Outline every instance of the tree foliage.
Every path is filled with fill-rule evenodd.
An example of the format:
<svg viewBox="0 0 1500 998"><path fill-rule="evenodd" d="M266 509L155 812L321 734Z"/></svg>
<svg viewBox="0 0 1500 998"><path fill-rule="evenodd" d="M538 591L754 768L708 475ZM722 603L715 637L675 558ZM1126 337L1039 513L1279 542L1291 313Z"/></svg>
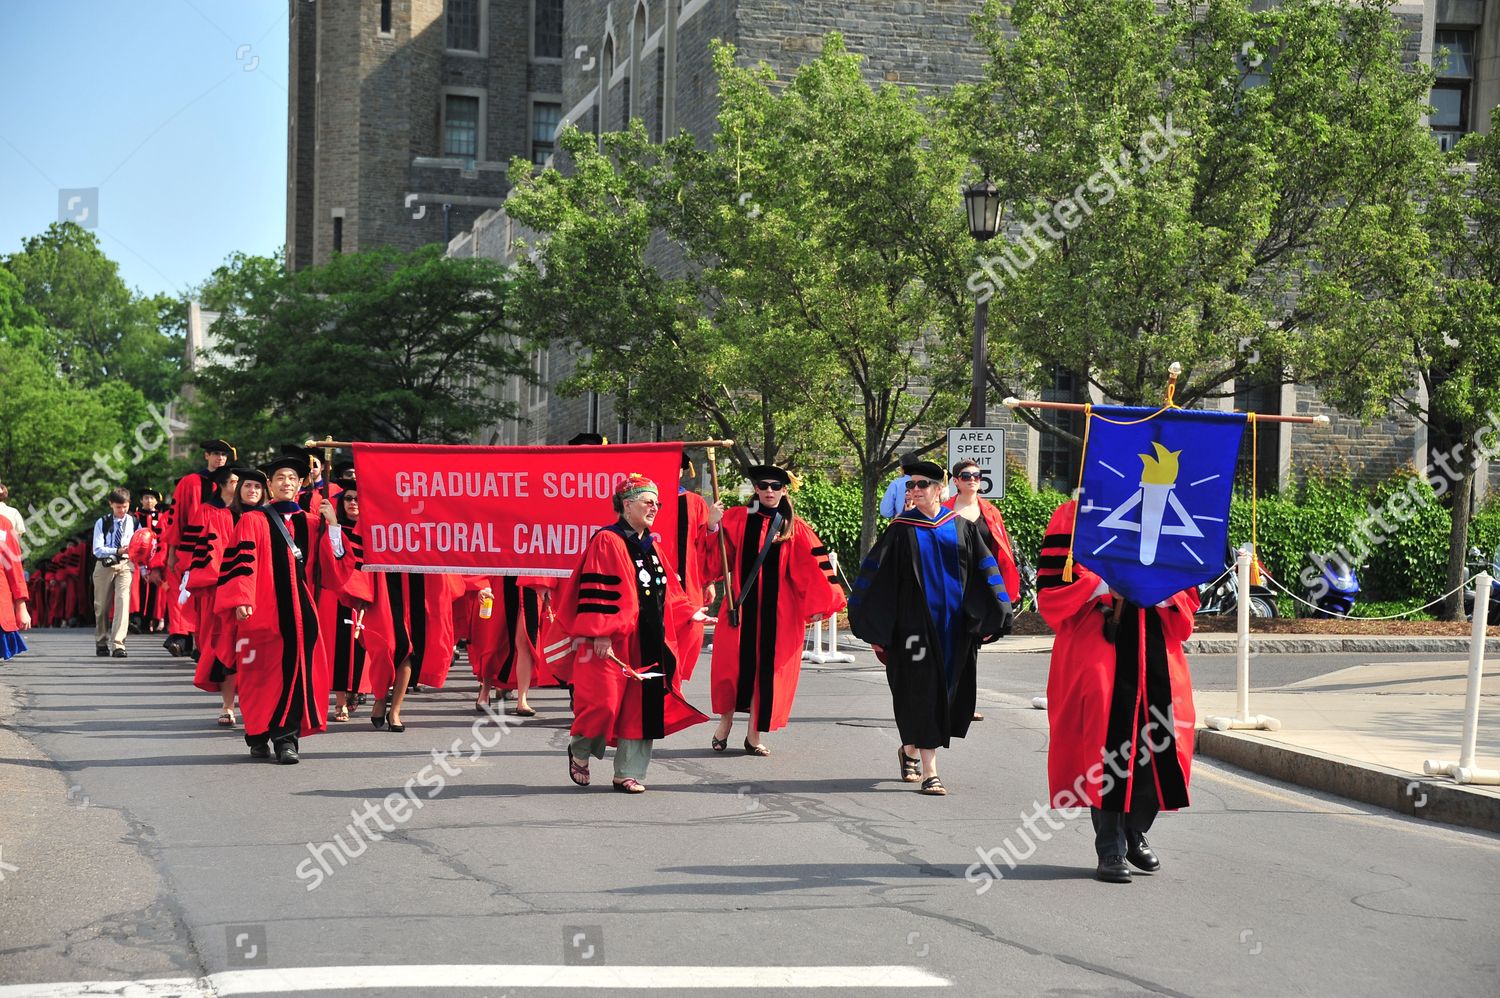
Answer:
<svg viewBox="0 0 1500 998"><path fill-rule="evenodd" d="M1350 415L1372 415L1405 386L1391 352L1421 295L1426 247L1413 197L1436 152L1420 117L1432 76L1427 68L1402 64L1402 31L1385 2L1289 0L1255 11L1241 0L1095 0L987 0L974 25L990 57L982 82L956 88L943 107L980 165L1000 187L1010 231L989 246L992 255L1009 246L1022 265L1007 272L998 262L972 286L995 292L995 337L1024 363L995 365L1001 388L1038 387L1056 366L1082 374L1106 396L1130 404L1158 403L1168 362L1184 363L1176 398L1182 405L1226 395L1228 381L1318 383Z"/></svg>
<svg viewBox="0 0 1500 998"><path fill-rule="evenodd" d="M910 89L870 85L838 35L830 34L819 57L806 64L783 86L767 68L738 68L729 45L714 49L720 96L716 135L704 148L686 134L655 147L639 124L601 139L566 131L561 140L571 171L524 178L508 203L509 214L545 237L517 276L516 311L527 331L545 341L583 349L577 384L615 392L635 414L735 438L739 463L845 461L856 468L865 494L862 544L873 541L877 489L901 451L929 443L967 411L968 305L963 302L963 223L957 194L965 162Z"/></svg>
<svg viewBox="0 0 1500 998"><path fill-rule="evenodd" d="M311 434L346 439L436 443L466 442L491 423L513 415L513 405L499 397L494 387L510 378L530 376L526 356L506 330L506 275L492 260L448 257L435 244L406 254L389 248L334 256L327 264L288 276L276 258L235 255L202 288L202 301L222 313L212 327L213 353L207 366L195 374L195 424L251 453Z"/></svg>

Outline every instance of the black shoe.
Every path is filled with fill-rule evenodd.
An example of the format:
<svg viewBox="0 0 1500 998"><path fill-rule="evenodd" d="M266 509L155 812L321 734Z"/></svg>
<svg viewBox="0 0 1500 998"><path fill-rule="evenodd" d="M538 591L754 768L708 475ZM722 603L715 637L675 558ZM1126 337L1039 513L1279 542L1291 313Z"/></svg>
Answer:
<svg viewBox="0 0 1500 998"><path fill-rule="evenodd" d="M250 746L250 754L252 758L262 759L270 757L270 748L268 744L258 744Z"/></svg>
<svg viewBox="0 0 1500 998"><path fill-rule="evenodd" d="M385 725L386 719L385 715L376 716L372 714L369 719L372 725L376 729L380 729Z"/></svg>
<svg viewBox="0 0 1500 998"><path fill-rule="evenodd" d="M163 646L170 656L177 657L183 655L185 650L185 638L178 635L171 635L163 642Z"/></svg>
<svg viewBox="0 0 1500 998"><path fill-rule="evenodd" d="M1161 867L1161 862L1142 836L1134 843L1130 847L1126 854L1126 858L1130 864L1143 871L1149 873L1157 872Z"/></svg>
<svg viewBox="0 0 1500 998"><path fill-rule="evenodd" d="M127 658L127 653L124 648L115 648L112 653L112 658Z"/></svg>
<svg viewBox="0 0 1500 998"><path fill-rule="evenodd" d="M297 750L289 745L283 745L278 747L278 749L276 757L278 764L287 765L297 764L299 761Z"/></svg>
<svg viewBox="0 0 1500 998"><path fill-rule="evenodd" d="M96 646L96 657L109 657L110 650L107 644L100 644Z"/></svg>
<svg viewBox="0 0 1500 998"><path fill-rule="evenodd" d="M406 726L402 723L389 722L387 725L387 729L391 732L396 733L401 733L406 730Z"/></svg>
<svg viewBox="0 0 1500 998"><path fill-rule="evenodd" d="M1096 871L1096 879L1104 882L1115 883L1131 883L1132 877L1123 857L1116 854L1101 858Z"/></svg>

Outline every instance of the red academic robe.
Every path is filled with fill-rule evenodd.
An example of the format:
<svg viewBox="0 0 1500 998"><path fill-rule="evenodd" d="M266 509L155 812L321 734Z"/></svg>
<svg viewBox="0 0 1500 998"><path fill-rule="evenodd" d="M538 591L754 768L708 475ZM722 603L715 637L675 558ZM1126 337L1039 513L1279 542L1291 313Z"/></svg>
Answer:
<svg viewBox="0 0 1500 998"><path fill-rule="evenodd" d="M179 604L177 597L183 572L189 569L196 547L199 531L198 508L217 491L205 470L191 473L180 479L174 489L173 502L163 529L162 543L171 553L165 558L164 597L166 604L167 629L169 634L190 634L196 630L192 604Z"/></svg>
<svg viewBox="0 0 1500 998"><path fill-rule="evenodd" d="M997 561L1009 598L1018 604L1021 599L1019 573L1013 545L1007 531L1002 514L995 504L987 500L979 500L979 508L985 529L981 534L987 534L990 553ZM950 509L954 508L955 498L948 498L942 505Z"/></svg>
<svg viewBox="0 0 1500 998"><path fill-rule="evenodd" d="M218 692L227 664L223 629L233 623L232 610L221 611L214 605L226 548L236 545L236 524L232 513L217 497L199 506L194 531L195 541L191 559L185 574L191 615L195 626L197 660L193 682L196 687L207 692ZM170 594L174 602L181 598L177 591Z"/></svg>
<svg viewBox="0 0 1500 998"><path fill-rule="evenodd" d="M490 619L480 618L478 599L473 601L468 623L469 635L468 653L473 674L484 684L501 689L517 689L519 684L516 663L520 647L524 646L532 658L531 689L566 685L546 659L546 648L558 642L548 638L556 632L552 620L555 615L543 596L556 588L562 580L555 577L525 576L491 576L483 580L494 592L494 602ZM557 634L557 639L567 647L566 635Z"/></svg>
<svg viewBox="0 0 1500 998"><path fill-rule="evenodd" d="M679 503L676 536L671 543L662 545L661 554L669 569L677 578L690 604L695 612L710 603L707 591L711 582L710 555L715 565L719 563L716 535L707 532L711 506L696 492L681 490L678 496ZM677 640L682 656L677 675L679 685L690 680L701 653L706 623L689 616L681 625Z"/></svg>
<svg viewBox="0 0 1500 998"><path fill-rule="evenodd" d="M30 600L30 595L22 564L22 559L18 539L7 523L0 531L0 631L16 632L20 629L15 607L16 603Z"/></svg>
<svg viewBox="0 0 1500 998"><path fill-rule="evenodd" d="M814 617L825 617L845 607L846 598L833 573L827 549L804 520L796 517L790 537L774 542L741 607L739 627L731 623L727 606L720 611L712 654L712 708L715 713L750 712L755 731L770 732L786 725L798 682L806 627ZM737 589L742 587L759 552L770 517L763 511L752 512L748 506L727 509L721 522ZM768 657L763 650L769 646L774 651Z"/></svg>
<svg viewBox="0 0 1500 998"><path fill-rule="evenodd" d="M1047 689L1049 730L1048 767L1051 807L1065 809L1087 806L1127 813L1133 801L1152 795L1163 811L1187 806L1195 722L1190 673L1181 645L1191 634L1199 599L1195 588L1172 595L1164 607L1126 607L1112 644L1105 636L1103 624L1114 606L1114 596L1098 594L1101 578L1079 562L1074 551L1073 582L1064 582L1062 575L1073 526L1075 501L1068 501L1055 511L1047 528L1038 564L1038 606L1055 634Z"/></svg>
<svg viewBox="0 0 1500 998"><path fill-rule="evenodd" d="M214 607L229 613L239 606L251 606L251 616L236 622L234 664L238 676L237 687L247 740L267 734L273 739L292 734L311 735L325 730L331 679L325 646L320 639L309 576L311 554L321 548L329 558L334 557L322 524L291 504L281 503L246 510L236 525L235 549L225 560ZM269 518L279 516L305 558L298 560Z"/></svg>
<svg viewBox="0 0 1500 998"><path fill-rule="evenodd" d="M320 558L315 566L317 614L330 656L333 690L349 693L370 693L371 687L366 668L367 651L364 638L365 610L354 610L354 603L368 605L374 602L374 575L360 571L363 564L362 537L356 526L346 524L341 528L346 558Z"/></svg>
<svg viewBox="0 0 1500 998"><path fill-rule="evenodd" d="M589 542L578 568L560 588L556 603L558 629L579 642L566 665L574 688L574 718L571 734L586 737L604 737L610 746L622 739L656 739L708 720L678 695L673 675L676 668L681 617L694 613L675 576L667 570L652 544L627 543L623 522L596 532ZM626 675L619 664L593 654L587 639L609 636L613 654L637 672L664 672L661 678L639 680Z"/></svg>
<svg viewBox="0 0 1500 998"><path fill-rule="evenodd" d="M137 527L131 538L126 554L133 566L130 605L130 612L141 616L143 623L158 619L162 616L159 584L149 582L147 578L158 542L160 514L154 511L137 510L134 515Z"/></svg>
<svg viewBox="0 0 1500 998"><path fill-rule="evenodd" d="M394 682L397 666L409 657L413 660L410 683L437 688L443 687L451 666L456 643L453 624L453 603L466 589L466 579L457 575L390 572L370 573L374 599L365 616L366 671L373 694L383 698Z"/></svg>

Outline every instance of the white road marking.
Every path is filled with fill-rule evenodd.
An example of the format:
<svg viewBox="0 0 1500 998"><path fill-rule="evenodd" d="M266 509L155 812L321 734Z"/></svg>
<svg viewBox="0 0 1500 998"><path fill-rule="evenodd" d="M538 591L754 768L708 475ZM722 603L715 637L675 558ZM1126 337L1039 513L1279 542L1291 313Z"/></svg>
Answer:
<svg viewBox="0 0 1500 998"><path fill-rule="evenodd" d="M670 966L445 965L316 967L227 971L200 978L155 979L139 981L89 981L0 986L0 998L74 998L88 995L127 994L133 998L212 998L216 996L307 992L331 990L448 988L687 989L712 990L776 988L900 988L952 986L948 979L910 966L815 966L791 967Z"/></svg>

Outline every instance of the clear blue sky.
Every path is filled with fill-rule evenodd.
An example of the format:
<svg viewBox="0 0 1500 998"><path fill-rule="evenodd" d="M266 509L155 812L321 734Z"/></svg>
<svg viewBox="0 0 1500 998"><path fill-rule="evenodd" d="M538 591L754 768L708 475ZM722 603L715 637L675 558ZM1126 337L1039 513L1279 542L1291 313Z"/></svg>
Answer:
<svg viewBox="0 0 1500 998"><path fill-rule="evenodd" d="M0 255L18 251L22 238L43 232L59 215L59 188L98 188L97 235L106 254L119 264L125 283L146 293L178 293L204 280L233 250L269 255L283 244L285 235L288 3L279 0L0 0L0 245Z"/></svg>

